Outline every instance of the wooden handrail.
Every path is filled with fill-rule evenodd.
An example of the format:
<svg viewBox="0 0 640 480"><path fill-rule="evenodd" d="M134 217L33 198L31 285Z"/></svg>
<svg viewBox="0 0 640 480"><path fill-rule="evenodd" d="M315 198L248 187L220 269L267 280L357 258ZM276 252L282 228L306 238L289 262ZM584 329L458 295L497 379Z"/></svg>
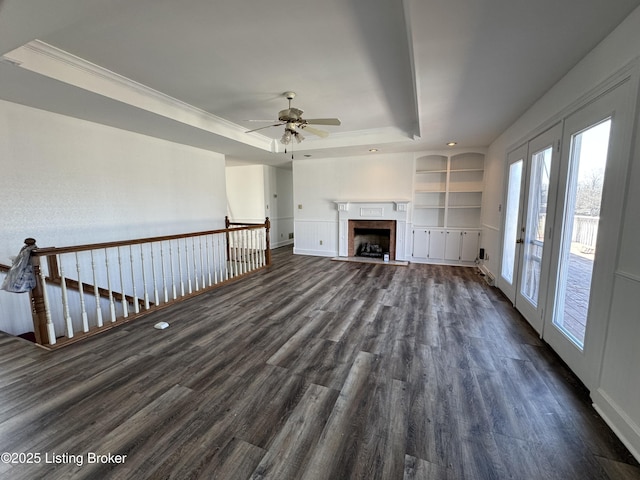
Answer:
<svg viewBox="0 0 640 480"><path fill-rule="evenodd" d="M269 232L270 222L267 216L263 224L232 223L225 217L226 228L188 233L60 247L34 248L31 252L31 260L36 278L36 286L30 293L31 306L36 342L47 347L63 345L94 334L208 290L229 281L234 281L253 271L270 266L271 261ZM138 244L142 268L135 273L143 288L140 296L136 291L136 284L130 283L132 295L126 293L123 282L123 272L119 247L130 247ZM93 285L80 280L79 252L91 253L90 260L93 271ZM60 262L64 255L74 255L79 278L74 279L64 274ZM95 274L94 253L101 250L101 262L106 262L106 285L100 287ZM66 290L80 291L80 303L75 305L75 313L70 311ZM93 317L89 318L82 295L92 295L96 297ZM168 242L169 256L170 282L167 282L162 242ZM154 268L154 243L160 247L160 275L158 280ZM113 267L118 273L109 277L109 250L114 255L117 248L117 262ZM174 262L171 258L171 245L177 248L177 283L174 283ZM61 296L48 294L46 284L59 286ZM134 281L134 256L129 252L131 264L127 273L131 272L131 282ZM145 257L150 266L152 278L145 279ZM109 299L107 311L100 306L99 297ZM115 291L112 287L113 280L122 286L122 292ZM26 245L35 245L35 240L31 238L25 240ZM0 271L7 271L12 267L0 264ZM65 332L61 338L60 320L64 323ZM136 305L133 313L127 308L130 304ZM171 287L174 291L169 300L168 292ZM55 317L50 307L56 304ZM78 331L78 321L82 321L82 328ZM223 239L214 243L214 236ZM152 291L155 302L149 301ZM160 293L164 293L164 301L160 300ZM192 291L192 279L196 287ZM179 251L184 243L183 254ZM192 249L187 253L188 243ZM234 247L229 256L230 246Z"/></svg>
<svg viewBox="0 0 640 480"><path fill-rule="evenodd" d="M0 263L0 272L7 272L9 271L11 267L7 265Z"/></svg>
<svg viewBox="0 0 640 480"><path fill-rule="evenodd" d="M32 251L32 255L37 256L45 256L57 254L61 254L101 249L108 248L158 242L193 237L217 234L243 230L265 228L266 223L264 224L249 225L245 228L241 227L221 229L191 233L187 233L127 240L90 244L62 247L52 247L38 248Z"/></svg>

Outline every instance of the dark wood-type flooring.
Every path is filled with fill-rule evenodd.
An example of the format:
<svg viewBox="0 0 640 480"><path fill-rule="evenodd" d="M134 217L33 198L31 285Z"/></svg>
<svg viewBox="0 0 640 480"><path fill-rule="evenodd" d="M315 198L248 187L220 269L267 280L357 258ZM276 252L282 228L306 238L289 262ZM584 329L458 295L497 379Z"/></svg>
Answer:
<svg viewBox="0 0 640 480"><path fill-rule="evenodd" d="M41 453L40 463L23 465L0 462L0 478L13 479L263 479L521 479L640 479L638 464L591 407L588 393L495 288L489 287L473 268L416 265L405 267L331 261L327 258L295 256L287 248L274 251L274 266L238 282L58 351L46 352L21 339L0 334L0 452ZM123 464L87 463L90 453L127 455ZM162 319L172 325L162 332L151 327Z"/></svg>

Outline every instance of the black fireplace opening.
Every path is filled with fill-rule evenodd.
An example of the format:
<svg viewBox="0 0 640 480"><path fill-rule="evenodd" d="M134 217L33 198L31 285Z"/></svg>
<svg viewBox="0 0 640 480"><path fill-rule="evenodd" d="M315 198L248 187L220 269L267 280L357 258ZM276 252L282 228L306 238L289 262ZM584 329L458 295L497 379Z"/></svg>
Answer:
<svg viewBox="0 0 640 480"><path fill-rule="evenodd" d="M391 235L389 229L365 228L354 228L354 241L355 255L360 257L377 258L383 258L384 254L388 254L390 249L390 239Z"/></svg>

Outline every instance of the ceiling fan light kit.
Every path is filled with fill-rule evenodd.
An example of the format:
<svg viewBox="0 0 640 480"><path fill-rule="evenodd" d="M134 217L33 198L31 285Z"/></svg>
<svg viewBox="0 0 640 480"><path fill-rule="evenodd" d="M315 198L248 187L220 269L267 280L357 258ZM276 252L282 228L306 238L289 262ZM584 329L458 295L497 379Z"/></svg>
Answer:
<svg viewBox="0 0 640 480"><path fill-rule="evenodd" d="M329 118L307 119L302 118L303 110L291 106L291 101L296 96L295 92L288 91L283 94L289 103L288 108L281 110L278 114L278 120L273 122L269 121L271 125L247 131L249 133L266 128L285 125L285 130L280 140L282 144L287 145L291 143L294 138L298 144L303 141L304 137L298 129L305 129L310 133L325 139L329 134L328 132L308 126L311 124L316 125L327 125L338 126L342 124L338 118Z"/></svg>

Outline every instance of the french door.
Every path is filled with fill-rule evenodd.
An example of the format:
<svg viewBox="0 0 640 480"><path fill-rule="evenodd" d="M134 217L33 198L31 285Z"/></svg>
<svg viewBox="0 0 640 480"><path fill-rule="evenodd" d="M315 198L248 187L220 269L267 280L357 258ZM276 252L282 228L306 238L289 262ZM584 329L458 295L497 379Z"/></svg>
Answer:
<svg viewBox="0 0 640 480"><path fill-rule="evenodd" d="M509 154L507 158L506 183L500 287L516 307L541 336L561 357L588 387L595 384L603 352L622 216L632 125L632 117L635 94L629 81L623 81L567 117L563 121Z"/></svg>
<svg viewBox="0 0 640 480"><path fill-rule="evenodd" d="M599 370L605 339L614 278L619 236L621 231L632 122L633 91L628 81L613 88L565 119L559 175L554 229L556 233L553 239L547 302L544 323L543 337L587 386L595 384Z"/></svg>
<svg viewBox="0 0 640 480"><path fill-rule="evenodd" d="M553 181L557 176L559 157L559 145L562 129L561 124L558 124L508 155L507 192L505 204L501 275L502 289L516 307L536 330L541 334L543 327L543 313L545 305L550 261L548 249L551 241L553 218L553 206L555 202L556 187Z"/></svg>

